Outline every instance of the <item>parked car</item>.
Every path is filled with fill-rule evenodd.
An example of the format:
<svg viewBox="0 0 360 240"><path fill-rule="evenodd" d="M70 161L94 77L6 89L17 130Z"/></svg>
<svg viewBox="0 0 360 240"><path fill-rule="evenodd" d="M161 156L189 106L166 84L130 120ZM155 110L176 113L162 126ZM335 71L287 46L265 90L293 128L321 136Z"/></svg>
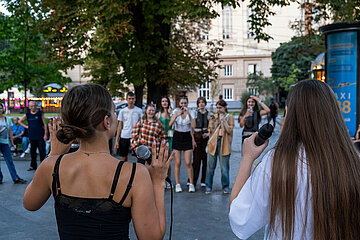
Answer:
<svg viewBox="0 0 360 240"><path fill-rule="evenodd" d="M119 113L121 109L122 109L128 106L128 104L126 101L125 103L123 102L119 103L116 103L115 106L115 112L118 117L118 115ZM142 107L143 112L146 106L146 103L144 103L143 102Z"/></svg>

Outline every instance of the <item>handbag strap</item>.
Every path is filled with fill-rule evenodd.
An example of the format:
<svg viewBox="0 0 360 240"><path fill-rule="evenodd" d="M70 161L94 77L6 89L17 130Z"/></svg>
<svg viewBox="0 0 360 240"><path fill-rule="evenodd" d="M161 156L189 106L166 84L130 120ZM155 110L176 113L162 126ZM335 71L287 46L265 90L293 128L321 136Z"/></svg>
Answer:
<svg viewBox="0 0 360 240"><path fill-rule="evenodd" d="M214 137L217 130L221 127L222 123L223 122L221 122L216 129L211 137L208 142L210 143L213 138ZM224 117L224 121L228 116L229 114L228 114Z"/></svg>

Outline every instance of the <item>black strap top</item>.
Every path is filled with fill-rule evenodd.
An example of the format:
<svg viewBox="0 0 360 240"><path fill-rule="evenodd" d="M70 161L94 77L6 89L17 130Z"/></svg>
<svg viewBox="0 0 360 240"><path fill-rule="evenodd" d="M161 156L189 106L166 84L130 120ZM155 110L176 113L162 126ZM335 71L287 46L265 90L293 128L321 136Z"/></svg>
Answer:
<svg viewBox="0 0 360 240"><path fill-rule="evenodd" d="M254 111L252 115L247 117L245 120L245 124L244 126L243 133L246 132L255 132L259 130L259 125L261 121L261 118L260 111Z"/></svg>
<svg viewBox="0 0 360 240"><path fill-rule="evenodd" d="M55 201L55 211L60 239L72 240L73 239L124 239L129 240L129 224L131 220L131 208L121 206L131 189L136 169L136 165L134 162L133 164L131 176L125 192L119 203L115 202L113 199L120 173L124 162L120 161L117 167L109 196L108 198L85 198L69 196L61 193L61 190L59 178L59 166L63 155L60 155L54 167L52 187L53 194Z"/></svg>
<svg viewBox="0 0 360 240"><path fill-rule="evenodd" d="M208 116L208 112L206 109L204 114L200 113L199 109L197 112L196 123L196 128L204 130L202 129L207 128L208 128L208 122L209 124Z"/></svg>

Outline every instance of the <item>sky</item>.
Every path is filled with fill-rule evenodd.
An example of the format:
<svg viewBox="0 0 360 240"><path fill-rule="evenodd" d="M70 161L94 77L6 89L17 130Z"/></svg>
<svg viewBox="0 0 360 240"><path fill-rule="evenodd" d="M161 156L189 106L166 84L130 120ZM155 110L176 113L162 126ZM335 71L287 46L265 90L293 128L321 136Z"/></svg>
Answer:
<svg viewBox="0 0 360 240"><path fill-rule="evenodd" d="M1 12L7 15L10 15L10 13L2 6L3 4L4 3L0 2L0 12Z"/></svg>

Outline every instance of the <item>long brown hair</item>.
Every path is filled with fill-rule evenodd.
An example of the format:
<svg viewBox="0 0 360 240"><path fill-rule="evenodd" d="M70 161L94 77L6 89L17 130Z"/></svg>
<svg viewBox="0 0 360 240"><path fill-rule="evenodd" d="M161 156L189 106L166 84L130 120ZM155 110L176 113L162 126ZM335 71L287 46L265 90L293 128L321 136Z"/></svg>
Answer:
<svg viewBox="0 0 360 240"><path fill-rule="evenodd" d="M247 97L240 112L239 116L241 116L245 115L245 114L247 110L248 106L247 101L252 97L248 96L250 97ZM257 111L259 110L258 103L255 99L253 99L255 103L255 105L253 109L253 111Z"/></svg>
<svg viewBox="0 0 360 240"><path fill-rule="evenodd" d="M334 94L328 85L316 80L306 80L298 83L292 90L289 95L287 112L283 130L275 147L271 173L271 191L270 234L275 233L276 218L280 221L283 239L292 239L293 235L295 212L295 201L297 197L297 180L302 176L297 176L298 164L307 164L307 197L310 196L313 214L313 239L317 240L340 239L359 239L360 232L360 161L344 122ZM306 163L301 163L298 158L302 148L306 154Z"/></svg>

